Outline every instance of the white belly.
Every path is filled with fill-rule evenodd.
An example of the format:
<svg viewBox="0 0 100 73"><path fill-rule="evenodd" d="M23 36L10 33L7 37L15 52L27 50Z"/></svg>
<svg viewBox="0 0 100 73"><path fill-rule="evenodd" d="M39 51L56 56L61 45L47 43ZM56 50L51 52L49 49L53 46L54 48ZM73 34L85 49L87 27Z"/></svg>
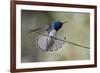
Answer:
<svg viewBox="0 0 100 73"><path fill-rule="evenodd" d="M54 41L54 39L50 37L55 37L56 35L56 30L52 30L49 34L47 46L48 50L53 49L49 47L53 47Z"/></svg>
<svg viewBox="0 0 100 73"><path fill-rule="evenodd" d="M56 35L56 30L52 30L49 34L49 36L55 37Z"/></svg>

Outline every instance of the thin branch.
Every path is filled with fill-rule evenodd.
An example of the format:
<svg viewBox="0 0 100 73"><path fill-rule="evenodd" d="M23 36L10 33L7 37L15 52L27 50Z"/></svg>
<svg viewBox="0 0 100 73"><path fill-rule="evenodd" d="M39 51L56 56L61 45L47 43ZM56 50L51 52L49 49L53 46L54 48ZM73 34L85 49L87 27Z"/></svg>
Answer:
<svg viewBox="0 0 100 73"><path fill-rule="evenodd" d="M52 38L56 40L63 41L67 43L72 44L76 46L78 46L84 48L90 49L91 48L81 45L79 45L79 44L68 41L63 40L58 38L52 37L50 38ZM42 32L36 31L32 31L35 32L44 36L45 36L49 37L50 36L40 33Z"/></svg>

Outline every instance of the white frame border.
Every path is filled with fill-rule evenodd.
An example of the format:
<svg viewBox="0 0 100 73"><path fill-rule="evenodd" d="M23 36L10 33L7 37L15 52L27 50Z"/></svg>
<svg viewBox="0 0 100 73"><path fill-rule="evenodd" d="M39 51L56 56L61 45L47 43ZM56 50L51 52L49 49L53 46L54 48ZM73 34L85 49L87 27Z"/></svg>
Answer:
<svg viewBox="0 0 100 73"><path fill-rule="evenodd" d="M29 5L18 5L17 3L16 8L16 68L20 69L25 68L33 68L48 67L63 66L68 66L81 65L85 65L94 64L94 9L79 8L62 7L58 7L46 6ZM71 12L83 12L90 13L90 60L86 60L74 61L67 61L53 62L41 62L37 63L39 62L35 63L37 62L31 63L21 63L21 41L20 43L21 39L21 9L30 10L34 10L49 11L56 11Z"/></svg>

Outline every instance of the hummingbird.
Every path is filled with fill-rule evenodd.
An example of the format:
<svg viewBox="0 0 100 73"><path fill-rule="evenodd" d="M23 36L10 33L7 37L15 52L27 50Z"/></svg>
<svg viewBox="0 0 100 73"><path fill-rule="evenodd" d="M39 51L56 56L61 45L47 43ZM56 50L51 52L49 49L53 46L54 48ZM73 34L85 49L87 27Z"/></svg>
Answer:
<svg viewBox="0 0 100 73"><path fill-rule="evenodd" d="M82 45L80 45L76 43L71 42L66 40L66 37L62 38L64 39L58 39L60 38L56 37L57 32L62 28L65 23L68 23L68 21L63 22L59 21L56 21L52 23L48 26L47 25L45 29L45 25L44 27L40 27L32 30L29 32L35 32L43 36L41 37L39 37L38 42L39 48L40 48L45 51L53 51L56 49L54 48L58 48L56 50L62 47L57 47L61 45L62 46L65 42L70 44L84 48L85 48L89 49L90 48ZM47 34L43 34L45 33L41 31L47 31L48 34L46 35Z"/></svg>
<svg viewBox="0 0 100 73"><path fill-rule="evenodd" d="M51 50L52 51L53 50L52 48L55 42L56 35L59 29L60 30L62 28L63 24L64 24L69 22L66 21L67 22L55 21L51 23L49 26L47 26L46 29L45 26L44 27L36 28L36 29L30 31L30 32L34 32L35 31L35 32L38 32L39 30L44 30L47 31L48 34L47 41L46 41L46 45L45 45L46 46L46 49L45 50L48 51ZM64 41L60 41L60 42L64 42ZM39 38L39 40L42 38ZM40 34L44 32L42 32ZM43 34L42 34L43 35ZM43 38L42 39L43 39ZM43 41L43 40L42 40ZM45 41L45 40L44 41ZM57 42L58 42L58 41Z"/></svg>
<svg viewBox="0 0 100 73"><path fill-rule="evenodd" d="M47 30L48 32L49 37L48 38L48 43L47 41L48 45L47 43L48 47L49 49L52 45L53 47L54 41L53 37L54 38L56 38L56 33L59 32L57 31L61 29L64 23L68 23L69 22L64 22L56 21L54 22L49 26Z"/></svg>

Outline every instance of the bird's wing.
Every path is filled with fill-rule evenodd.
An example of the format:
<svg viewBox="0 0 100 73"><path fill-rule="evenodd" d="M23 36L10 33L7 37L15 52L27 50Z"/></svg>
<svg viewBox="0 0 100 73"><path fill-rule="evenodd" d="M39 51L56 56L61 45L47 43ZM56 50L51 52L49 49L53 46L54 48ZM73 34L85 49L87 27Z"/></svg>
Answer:
<svg viewBox="0 0 100 73"><path fill-rule="evenodd" d="M90 49L90 48L76 43L73 43L73 42L62 39L60 39L56 37L50 37L53 38L55 40L63 41L63 42L71 44L77 46L88 49ZM35 32L44 36L49 37L49 36L38 31L32 31Z"/></svg>
<svg viewBox="0 0 100 73"><path fill-rule="evenodd" d="M37 31L47 31L49 26L50 25L44 25L40 27L38 27L29 31L29 33Z"/></svg>

